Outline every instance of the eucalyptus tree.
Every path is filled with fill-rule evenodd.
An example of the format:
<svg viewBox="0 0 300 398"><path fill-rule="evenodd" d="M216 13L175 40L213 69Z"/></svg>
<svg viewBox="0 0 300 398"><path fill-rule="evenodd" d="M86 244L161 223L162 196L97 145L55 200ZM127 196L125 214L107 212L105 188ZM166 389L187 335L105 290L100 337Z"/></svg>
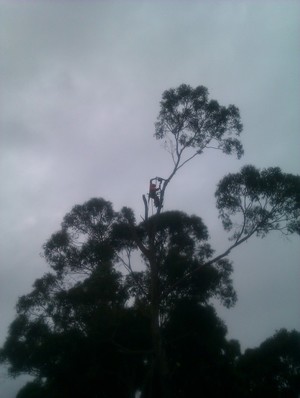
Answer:
<svg viewBox="0 0 300 398"><path fill-rule="evenodd" d="M155 255L155 242L158 236L156 222L150 222L147 228L148 241L145 246L133 231L134 223L131 216L126 218L131 226L133 235L140 249L148 261L151 272L151 282L152 327L153 345L156 355L156 362L158 378L156 389L152 396L168 396L168 372L160 330L160 307L165 297L172 294L179 286L195 277L199 271L205 267L220 263L222 259L226 258L232 249L244 242L253 235L264 236L269 232L277 229L286 234L300 232L299 222L300 214L299 202L300 182L300 177L282 173L279 168L272 168L260 171L251 166L245 166L239 174L226 176L219 184L216 192L217 206L224 228L229 231L233 230L232 242L226 251L211 258L202 260L193 270L185 268L185 273L175 280L173 284L163 291L160 287L160 264ZM215 100L209 100L208 91L205 87L199 86L194 89L184 84L177 88L168 90L163 93L160 105L160 112L155 127L155 138L164 141L165 148L171 155L173 162L173 167L168 177L159 180L163 183L159 190L159 202L157 206L156 215L160 215L165 197L166 188L172 179L180 169L206 150L213 149L219 150L226 154L236 154L239 159L243 154L243 147L239 138L242 131L242 125L238 108L232 104L227 107L221 105ZM148 220L148 204L145 196L143 196L145 208L145 220ZM238 226L232 221L234 216L238 222Z"/></svg>
<svg viewBox="0 0 300 398"><path fill-rule="evenodd" d="M244 166L240 173L226 175L218 185L216 193L217 206L224 228L231 234L228 248L222 253L215 253L210 244L208 230L200 217L177 211L162 211L168 185L180 169L208 150L218 150L241 157L244 150L239 138L242 131L239 110L234 105L222 106L215 100L209 100L207 88L200 86L194 89L186 85L163 92L159 115L155 127L155 138L163 141L173 160L173 166L165 178L161 178L156 211L152 217L148 216L148 201L144 194L145 218L137 222L133 210L125 207L116 213L111 203L99 198L92 199L81 205L77 205L65 216L59 231L53 234L44 246L44 256L52 271L35 282L33 291L19 299L17 306L17 318L11 325L8 338L0 354L2 361L9 361L12 374L27 372L37 376L38 388L49 390L53 396L59 397L57 385L64 386L63 397L82 395L84 386L89 385L89 393L100 396L132 397L139 390L144 398L193 397L190 384L206 370L205 362L210 363L213 376L203 375L201 384L206 395L218 397L227 384L220 374L230 375L229 366L237 355L236 345L225 340L226 330L209 304L212 297L218 297L224 305L233 306L236 300L231 278L232 266L228 256L232 250L254 235L262 237L275 230L287 234L300 233L300 177L283 173L277 168L259 170L252 166ZM202 340L210 341L209 335L213 336L206 350ZM71 379L75 374L76 383L72 385ZM84 373L79 370L86 363ZM82 348L83 355L79 354L78 347Z"/></svg>

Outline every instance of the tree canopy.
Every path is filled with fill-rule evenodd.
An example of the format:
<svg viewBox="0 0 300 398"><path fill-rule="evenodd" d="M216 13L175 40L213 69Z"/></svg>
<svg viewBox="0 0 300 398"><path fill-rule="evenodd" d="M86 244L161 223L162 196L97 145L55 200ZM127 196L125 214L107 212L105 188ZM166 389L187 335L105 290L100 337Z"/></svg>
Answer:
<svg viewBox="0 0 300 398"><path fill-rule="evenodd" d="M60 230L54 233L43 246L43 255L50 268L48 273L35 281L31 292L19 298L16 308L17 314L10 327L7 339L0 352L0 361L8 363L11 376L26 373L35 377L34 381L25 386L18 394L18 398L69 398L86 396L134 398L139 391L142 398L194 397L195 385L202 397L218 397L225 392L238 397L257 397L263 391L274 396L298 396L300 390L299 333L282 330L259 347L241 354L239 342L226 339L226 325L218 318L211 299L217 299L227 307L233 306L237 299L232 280L232 264L228 256L233 249L255 235L263 237L275 230L287 234L300 233L300 177L284 173L277 167L260 170L250 165L243 167L239 173L226 175L219 183L216 192L217 208L225 230L231 233L229 247L222 253L216 253L210 242L208 229L201 218L178 210L162 211L166 188L179 169L207 149L216 149L241 157L243 149L239 136L242 131L239 110L234 106L221 106L217 101L208 99L208 90L200 85L194 89L186 85L163 92L161 108L156 125L155 138L165 140L166 149L171 153L174 164L168 177L159 181L163 184L157 190L156 213L149 218L146 198L144 194L145 218L137 222L133 209L125 207L115 212L112 203L102 198L93 198L80 205L75 205L62 221ZM296 352L291 351L295 344Z"/></svg>

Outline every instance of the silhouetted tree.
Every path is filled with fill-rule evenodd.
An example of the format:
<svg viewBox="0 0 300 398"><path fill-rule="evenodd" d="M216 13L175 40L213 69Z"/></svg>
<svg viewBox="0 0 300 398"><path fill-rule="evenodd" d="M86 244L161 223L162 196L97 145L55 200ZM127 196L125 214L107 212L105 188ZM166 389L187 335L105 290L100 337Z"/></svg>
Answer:
<svg viewBox="0 0 300 398"><path fill-rule="evenodd" d="M299 233L300 203L300 177L282 173L277 167L259 171L252 166L246 166L238 173L225 176L219 184L216 193L217 207L225 229L232 232L230 245L223 253L215 254L208 241L208 231L201 218L178 211L162 211L166 188L179 169L207 149L218 149L227 154L236 153L239 158L244 151L238 138L242 130L238 108L232 105L225 107L208 98L207 89L201 86L194 89L186 85L164 92L156 128L155 138L163 140L172 157L174 164L169 176L163 179L155 214L149 218L147 201L144 195L145 215L143 222L136 222L133 210L125 207L118 212L114 211L111 203L96 197L81 205L77 205L65 216L60 229L44 244L44 256L52 271L35 282L32 292L20 298L17 305L17 317L10 327L8 337L0 353L0 360L9 362L11 374L29 373L37 378L20 392L22 398L42 392L44 397L132 397L140 390L143 398L193 397L195 383L199 382L199 396L216 397L225 391L237 396L244 385L240 378L237 364L240 353L238 343L226 341L226 328L218 318L210 303L211 298L216 297L227 307L234 305L236 298L231 279L232 267L227 257L233 249L254 235L263 237L270 232L276 230L286 234Z"/></svg>
<svg viewBox="0 0 300 398"><path fill-rule="evenodd" d="M61 230L54 234L44 246L44 254L53 271L36 281L32 292L20 298L17 305L18 316L10 327L9 336L1 352L1 357L9 360L11 375L25 372L37 377L36 381L23 390L22 394L32 391L46 391L49 396L77 397L87 394L131 397L137 389L151 390L151 376L154 372L153 361L154 354L150 336L151 324L151 295L149 291L151 282L150 271L147 263L142 271L133 271L130 262L126 263L128 274L123 275L115 269L126 262L123 253L137 249L134 238L130 238L130 229L123 219L124 208L120 214L113 211L110 203L100 199L93 199L80 206L76 206L64 218ZM160 320L162 331L168 326L178 305L182 305L183 300L194 300L196 307L201 304L207 307L210 297L217 296L229 307L236 299L230 276L232 271L231 264L224 260L215 266L205 268L191 281L175 288L176 280L212 256L212 250L207 242L208 236L207 229L200 218L180 212L167 212L141 223L135 230L143 245L148 243L147 229L155 223L157 231L155 246L156 257L160 264L161 293L172 291L162 298ZM173 335L166 331L167 340L177 340L174 328ZM222 344L225 345L225 327L222 336ZM212 319L219 322L214 313Z"/></svg>
<svg viewBox="0 0 300 398"><path fill-rule="evenodd" d="M294 330L290 332L284 329L276 331L275 335L263 342L258 348L252 349L248 349L240 359L238 364L238 368L242 377L244 393L240 396L249 397L259 397L298 398L300 393L300 333Z"/></svg>

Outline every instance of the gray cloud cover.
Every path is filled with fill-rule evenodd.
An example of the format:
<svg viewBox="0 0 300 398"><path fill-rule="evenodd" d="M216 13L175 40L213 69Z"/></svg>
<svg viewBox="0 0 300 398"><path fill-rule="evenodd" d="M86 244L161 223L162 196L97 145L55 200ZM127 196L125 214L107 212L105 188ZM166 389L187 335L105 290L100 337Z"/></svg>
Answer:
<svg viewBox="0 0 300 398"><path fill-rule="evenodd" d="M74 205L97 195L113 201L116 210L125 205L135 208L137 216L143 212L141 195L146 192L149 178L156 175L167 175L171 166L171 159L152 135L162 92L183 83L207 86L212 97L225 104L233 103L240 108L244 125L243 142L246 155L239 161L214 152L207 153L181 171L167 193L165 209L176 208L201 215L209 227L215 249L222 251L227 242L214 206L214 192L217 181L226 173L238 170L243 164L252 163L259 167L279 166L285 171L299 174L300 124L299 108L300 92L299 18L300 6L297 1L153 2L122 1L104 2L10 2L0 3L0 77L1 81L0 104L1 229L0 302L1 309L0 342L4 342L8 326L14 317L14 306L19 296L30 291L33 281L45 272L47 266L39 255L43 242L59 227L62 217ZM288 239L275 235L264 240L254 239L231 255L235 265L234 279L239 299L235 308L229 311L219 308L220 315L228 325L229 337L240 339L243 348L256 345L282 327L299 329L299 245L296 238ZM0 391L8 398L13 397L17 387L3 376L0 380Z"/></svg>

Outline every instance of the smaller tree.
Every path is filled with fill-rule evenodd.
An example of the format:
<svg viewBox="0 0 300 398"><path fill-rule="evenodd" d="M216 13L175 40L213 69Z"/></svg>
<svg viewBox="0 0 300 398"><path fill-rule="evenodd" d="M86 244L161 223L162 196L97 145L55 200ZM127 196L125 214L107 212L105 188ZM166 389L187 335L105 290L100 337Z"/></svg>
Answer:
<svg viewBox="0 0 300 398"><path fill-rule="evenodd" d="M195 296L180 300L170 313L170 319L164 331L164 338L166 342L166 349L170 365L170 372L172 376L172 397L181 398L192 398L196 396L210 397L215 398L222 396L225 392L234 394L235 390L235 378L234 367L235 361L239 356L240 352L238 344L226 340L227 329L223 322L218 318L213 307L209 305L201 305Z"/></svg>
<svg viewBox="0 0 300 398"><path fill-rule="evenodd" d="M243 387L243 391L240 396L247 398L253 397L257 398L267 397L298 398L300 393L300 333L294 330L289 332L285 328L276 332L273 336L262 343L258 348L252 349L247 349L243 356L239 359L238 368L239 372L242 377Z"/></svg>

